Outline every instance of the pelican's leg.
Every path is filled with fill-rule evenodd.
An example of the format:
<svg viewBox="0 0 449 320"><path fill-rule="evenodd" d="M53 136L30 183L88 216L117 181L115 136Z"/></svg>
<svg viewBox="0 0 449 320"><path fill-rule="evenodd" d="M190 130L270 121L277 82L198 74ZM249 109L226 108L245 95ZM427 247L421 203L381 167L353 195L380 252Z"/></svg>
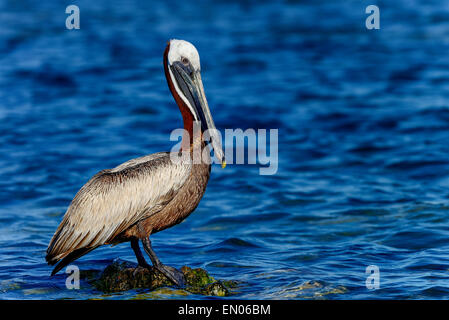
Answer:
<svg viewBox="0 0 449 320"><path fill-rule="evenodd" d="M145 259L141 251L139 246L138 239L132 239L131 242L131 246L134 252L138 262L138 266L141 267L145 268L149 268L150 266L145 260Z"/></svg>
<svg viewBox="0 0 449 320"><path fill-rule="evenodd" d="M171 280L178 286L182 287L185 283L185 281L183 273L176 269L172 267L168 266L162 264L156 255L151 246L151 242L148 236L147 238L142 239L142 242L144 249L149 256L152 262L153 266L166 276Z"/></svg>

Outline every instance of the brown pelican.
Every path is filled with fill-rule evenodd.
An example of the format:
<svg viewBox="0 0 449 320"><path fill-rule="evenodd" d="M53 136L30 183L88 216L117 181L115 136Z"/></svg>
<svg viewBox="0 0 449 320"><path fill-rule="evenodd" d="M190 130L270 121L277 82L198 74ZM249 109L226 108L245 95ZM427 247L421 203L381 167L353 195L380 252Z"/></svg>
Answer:
<svg viewBox="0 0 449 320"><path fill-rule="evenodd" d="M109 244L113 245L123 242L130 241L140 267L149 267L140 251L139 242L140 239L144 249L151 259L153 266L178 285L183 285L184 281L181 271L162 264L152 249L149 236L181 222L197 207L205 191L210 173L210 158L197 163L191 160L195 151L207 147L202 136L208 130L215 155L225 167L224 156L219 140L204 92L200 71L200 62L197 50L191 43L181 40L170 40L167 45L163 58L165 74L169 88L182 114L185 132L182 139L180 152L188 155L187 161L172 161L170 152L157 153L130 160L112 169L102 170L91 178L78 192L72 201L48 246L46 260L51 265L58 263L53 270L52 276L73 261L102 245ZM199 138L194 135L194 123L200 123L201 133Z"/></svg>

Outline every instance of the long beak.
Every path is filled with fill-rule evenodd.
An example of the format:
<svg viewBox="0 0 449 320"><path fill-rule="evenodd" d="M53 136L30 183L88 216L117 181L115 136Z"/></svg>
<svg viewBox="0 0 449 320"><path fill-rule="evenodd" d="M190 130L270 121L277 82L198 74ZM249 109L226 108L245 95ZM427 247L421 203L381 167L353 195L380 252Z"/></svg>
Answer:
<svg viewBox="0 0 449 320"><path fill-rule="evenodd" d="M226 163L223 150L221 145L221 141L219 132L216 128L211 114L205 94L200 72L191 72L189 68L178 62L176 62L170 67L175 77L180 89L189 102L193 109L195 118L201 122L201 127L203 132L209 135L215 155L221 162L222 168L226 167Z"/></svg>

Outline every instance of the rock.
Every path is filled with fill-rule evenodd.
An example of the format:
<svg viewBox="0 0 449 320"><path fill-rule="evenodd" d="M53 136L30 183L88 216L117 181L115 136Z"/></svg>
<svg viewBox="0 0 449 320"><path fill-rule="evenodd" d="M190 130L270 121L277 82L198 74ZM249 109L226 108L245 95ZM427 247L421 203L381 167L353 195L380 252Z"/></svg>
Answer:
<svg viewBox="0 0 449 320"><path fill-rule="evenodd" d="M107 293L125 291L133 289L143 289L154 290L158 288L165 287L174 286L173 282L155 268L145 268L139 267L135 264L120 260L116 260L105 268L103 272L89 270L81 273L81 277L91 284L98 290ZM186 282L185 290L190 293L222 297L230 295L230 288L235 288L238 282L234 281L216 281L206 270L199 268L193 269L184 265L180 270L184 275Z"/></svg>
<svg viewBox="0 0 449 320"><path fill-rule="evenodd" d="M184 275L186 282L189 286L196 287L202 287L215 281L215 279L208 274L205 270L200 268L192 269L190 267L184 266L181 269L181 271Z"/></svg>
<svg viewBox="0 0 449 320"><path fill-rule="evenodd" d="M204 289L204 293L201 294L203 294L211 296L217 296L221 297L228 296L229 294L229 290L225 287L223 283L219 281L207 285Z"/></svg>

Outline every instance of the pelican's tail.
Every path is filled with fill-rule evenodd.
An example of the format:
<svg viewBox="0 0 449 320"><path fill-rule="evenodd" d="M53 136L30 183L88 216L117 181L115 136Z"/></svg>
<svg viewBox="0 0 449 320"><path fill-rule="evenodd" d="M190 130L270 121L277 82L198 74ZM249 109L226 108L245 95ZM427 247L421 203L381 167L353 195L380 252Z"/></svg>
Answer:
<svg viewBox="0 0 449 320"><path fill-rule="evenodd" d="M51 265L55 264L59 261L59 262L53 270L51 274L52 277L54 275L66 266L75 260L95 249L98 247L91 247L89 248L81 248L73 251L63 258L62 260L57 260L53 259L47 255L46 258L47 262Z"/></svg>

